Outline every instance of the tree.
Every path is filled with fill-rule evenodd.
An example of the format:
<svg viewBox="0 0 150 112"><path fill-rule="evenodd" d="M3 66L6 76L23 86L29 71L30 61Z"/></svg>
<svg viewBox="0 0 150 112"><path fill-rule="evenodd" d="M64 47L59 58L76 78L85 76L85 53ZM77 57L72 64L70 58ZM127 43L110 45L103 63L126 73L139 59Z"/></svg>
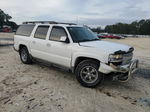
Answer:
<svg viewBox="0 0 150 112"><path fill-rule="evenodd" d="M2 25L3 27L5 16L4 18L4 13L0 8L0 28L2 28Z"/></svg>
<svg viewBox="0 0 150 112"><path fill-rule="evenodd" d="M104 31L100 26L96 28L92 28L90 29L94 32L97 32L98 34L104 32Z"/></svg>
<svg viewBox="0 0 150 112"><path fill-rule="evenodd" d="M105 31L109 33L125 34L139 34L146 35L150 35L150 19L145 20L143 19L139 21L135 21L130 24L123 23L119 23L112 25L108 25L105 27Z"/></svg>
<svg viewBox="0 0 150 112"><path fill-rule="evenodd" d="M2 26L4 25L8 25L12 27L12 29L16 28L15 29L17 28L17 24L14 22L8 20L12 19L12 17L8 14L7 14L3 11L0 9L0 28L4 27Z"/></svg>

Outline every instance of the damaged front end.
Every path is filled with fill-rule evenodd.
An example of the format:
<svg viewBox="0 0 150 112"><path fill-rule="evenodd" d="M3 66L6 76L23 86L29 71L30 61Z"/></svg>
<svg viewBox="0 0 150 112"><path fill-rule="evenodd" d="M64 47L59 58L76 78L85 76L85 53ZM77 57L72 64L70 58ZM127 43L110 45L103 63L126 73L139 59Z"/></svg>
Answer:
<svg viewBox="0 0 150 112"><path fill-rule="evenodd" d="M106 74L113 72L115 73L114 78L113 76L113 80L118 80L122 82L125 82L129 80L131 76L131 74L132 74L137 70L139 62L138 60L133 60L132 57L133 59L133 54L134 48L130 48L128 52L122 51L121 50L109 55L108 64L102 63L100 65L99 71Z"/></svg>

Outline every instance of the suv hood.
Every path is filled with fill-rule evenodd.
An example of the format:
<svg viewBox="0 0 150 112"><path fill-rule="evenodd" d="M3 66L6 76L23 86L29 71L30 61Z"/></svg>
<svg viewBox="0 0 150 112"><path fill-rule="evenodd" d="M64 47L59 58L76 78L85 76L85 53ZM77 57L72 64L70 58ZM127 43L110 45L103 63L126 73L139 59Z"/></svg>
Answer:
<svg viewBox="0 0 150 112"><path fill-rule="evenodd" d="M84 42L80 42L79 44L80 46L89 47L98 48L106 52L113 53L117 51L123 51L128 52L131 47L127 45L116 43L107 41L103 41L99 40L101 41L96 41Z"/></svg>

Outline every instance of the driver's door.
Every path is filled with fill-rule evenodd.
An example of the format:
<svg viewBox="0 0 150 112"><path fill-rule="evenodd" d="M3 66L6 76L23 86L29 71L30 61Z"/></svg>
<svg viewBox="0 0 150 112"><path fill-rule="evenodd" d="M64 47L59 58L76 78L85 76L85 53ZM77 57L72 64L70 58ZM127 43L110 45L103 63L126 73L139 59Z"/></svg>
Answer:
<svg viewBox="0 0 150 112"><path fill-rule="evenodd" d="M67 33L63 27L55 26L53 26L50 34L49 39L47 42L48 45L50 45L46 48L48 49L46 49L50 56L49 61L54 63L57 64L67 67L70 67L71 63L71 56L72 52L70 43L63 42L59 41L61 40L61 37L65 37L69 38L68 37Z"/></svg>

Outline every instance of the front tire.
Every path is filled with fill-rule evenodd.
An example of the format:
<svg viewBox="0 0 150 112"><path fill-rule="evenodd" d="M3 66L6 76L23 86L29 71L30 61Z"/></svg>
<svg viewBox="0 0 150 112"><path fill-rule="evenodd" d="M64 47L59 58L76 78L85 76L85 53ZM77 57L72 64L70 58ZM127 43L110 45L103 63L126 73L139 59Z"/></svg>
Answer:
<svg viewBox="0 0 150 112"><path fill-rule="evenodd" d="M20 52L20 57L21 61L25 64L31 64L32 62L32 60L30 56L27 48L25 47L23 47L21 48L19 54Z"/></svg>
<svg viewBox="0 0 150 112"><path fill-rule="evenodd" d="M104 76L103 78L103 74L98 71L99 65L96 61L90 60L85 60L81 62L80 62L77 66L75 70L75 74L77 79L82 86L91 88L95 87L100 84L103 80Z"/></svg>

